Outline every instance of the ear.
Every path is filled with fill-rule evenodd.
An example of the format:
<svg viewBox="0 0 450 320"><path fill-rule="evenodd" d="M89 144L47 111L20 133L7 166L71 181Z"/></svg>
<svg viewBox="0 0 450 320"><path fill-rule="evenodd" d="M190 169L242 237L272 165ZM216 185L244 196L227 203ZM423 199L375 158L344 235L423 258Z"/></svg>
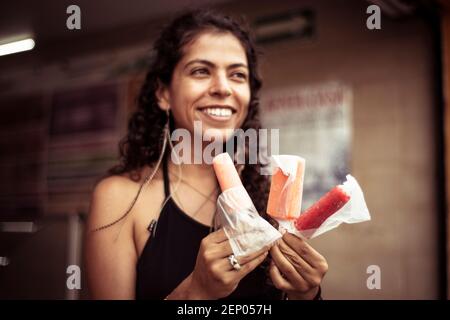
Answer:
<svg viewBox="0 0 450 320"><path fill-rule="evenodd" d="M158 87L156 91L156 96L159 107L164 111L166 111L170 109L170 97L169 90L164 84L163 85L159 79L158 82Z"/></svg>

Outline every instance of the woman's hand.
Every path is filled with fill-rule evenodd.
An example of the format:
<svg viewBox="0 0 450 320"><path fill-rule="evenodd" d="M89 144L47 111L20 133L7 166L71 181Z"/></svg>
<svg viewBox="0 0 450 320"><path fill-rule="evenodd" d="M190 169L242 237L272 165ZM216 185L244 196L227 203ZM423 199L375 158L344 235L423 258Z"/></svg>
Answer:
<svg viewBox="0 0 450 320"><path fill-rule="evenodd" d="M324 257L315 250L304 240L292 234L286 232L276 245L273 246L271 250L272 262L270 268L270 274L272 281L277 288L287 293L290 300L313 299L317 294L322 280L328 269L328 265Z"/></svg>
<svg viewBox="0 0 450 320"><path fill-rule="evenodd" d="M223 229L221 229L210 234L202 240L197 257L196 264L194 269L190 276L189 288L190 292L189 297L192 299L216 299L228 296L236 289L241 279L263 262L267 255L269 248L264 248L253 254L237 259L241 266L240 270L235 270L230 263L228 258L233 252L227 237Z"/></svg>

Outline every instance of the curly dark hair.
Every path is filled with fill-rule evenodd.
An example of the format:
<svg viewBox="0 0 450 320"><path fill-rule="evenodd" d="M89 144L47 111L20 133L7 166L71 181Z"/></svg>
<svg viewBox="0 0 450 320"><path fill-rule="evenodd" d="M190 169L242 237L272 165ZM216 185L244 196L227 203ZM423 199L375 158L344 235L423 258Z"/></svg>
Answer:
<svg viewBox="0 0 450 320"><path fill-rule="evenodd" d="M159 37L154 44L153 59L138 98L138 109L131 117L128 124L128 133L119 143L120 163L107 171L111 175L130 173L133 180L137 181L141 179L139 169L146 165L155 164L159 158L162 147L162 132L167 119L166 113L159 108L156 93L160 82L166 86L170 85L173 71L183 55L183 47L204 31L224 33L230 33L236 37L245 49L249 70L249 82L251 94L247 116L240 128L244 130L252 128L257 130L261 128L259 116L259 104L258 93L262 85L261 79L258 73L257 54L254 43L244 21L239 21L226 15L209 10L197 10L182 14L163 29ZM248 164L248 140L245 146L246 163L241 170L241 178L246 189L253 200L256 208L263 217L267 218L265 211L268 194L269 184L267 176L260 174L263 164ZM171 129L173 126L173 119L170 114Z"/></svg>

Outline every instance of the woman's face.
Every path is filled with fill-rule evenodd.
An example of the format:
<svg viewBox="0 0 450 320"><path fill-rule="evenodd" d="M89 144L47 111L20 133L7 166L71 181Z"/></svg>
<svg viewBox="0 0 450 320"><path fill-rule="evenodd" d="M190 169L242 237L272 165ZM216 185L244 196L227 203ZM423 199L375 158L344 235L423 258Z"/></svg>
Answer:
<svg viewBox="0 0 450 320"><path fill-rule="evenodd" d="M173 73L170 87L161 89L159 93L161 109L170 108L177 128L184 128L194 133L194 121L201 121L203 135L207 129L219 129L214 136L220 135L223 139L227 139L226 129L235 129L241 126L247 114L250 97L249 72L247 60L244 48L236 37L229 33L223 33L203 32L183 48L183 57L176 66Z"/></svg>

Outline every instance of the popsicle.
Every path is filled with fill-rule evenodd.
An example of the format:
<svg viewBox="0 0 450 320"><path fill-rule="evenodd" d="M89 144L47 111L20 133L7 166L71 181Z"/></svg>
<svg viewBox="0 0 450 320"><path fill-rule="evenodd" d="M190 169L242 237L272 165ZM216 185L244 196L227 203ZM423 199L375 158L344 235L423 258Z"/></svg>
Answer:
<svg viewBox="0 0 450 320"><path fill-rule="evenodd" d="M308 209L301 214L295 221L295 227L300 231L319 228L325 220L326 220L340 209L350 200L350 196L346 192L341 186L336 186L327 193Z"/></svg>
<svg viewBox="0 0 450 320"><path fill-rule="evenodd" d="M267 209L267 213L274 218L288 220L292 220L298 217L300 213L301 207L303 188L303 184L305 168L305 160L302 158L294 156L289 156L289 161L294 161L295 176L290 178L288 174L287 176L280 167L275 168L272 178L269 194Z"/></svg>
<svg viewBox="0 0 450 320"><path fill-rule="evenodd" d="M220 186L222 191L224 191L234 187L241 186L242 184L238 173L231 158L228 153L223 153L214 157L213 162L213 166Z"/></svg>

